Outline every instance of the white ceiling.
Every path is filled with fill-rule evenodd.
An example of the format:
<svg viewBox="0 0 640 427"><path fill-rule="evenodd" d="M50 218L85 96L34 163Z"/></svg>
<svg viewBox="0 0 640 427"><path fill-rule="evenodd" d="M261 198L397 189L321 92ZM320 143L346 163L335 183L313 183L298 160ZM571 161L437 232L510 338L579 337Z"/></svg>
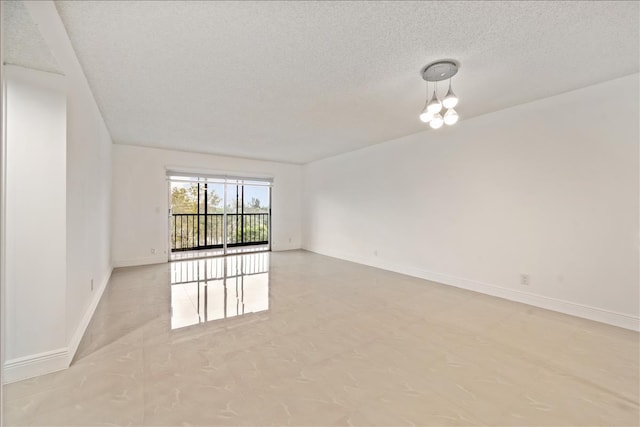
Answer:
<svg viewBox="0 0 640 427"><path fill-rule="evenodd" d="M452 83L461 100L458 111L464 119L637 72L639 68L639 2L280 2L58 1L56 5L115 142L298 163L303 163L425 130L417 117L424 104L424 83L418 73L422 66L440 58L453 58L461 62L461 70Z"/></svg>
<svg viewBox="0 0 640 427"><path fill-rule="evenodd" d="M2 25L3 37L3 58L5 63L50 72L61 73L61 70L55 58L41 35L37 26L31 17L23 2L15 0L13 1L3 1Z"/></svg>

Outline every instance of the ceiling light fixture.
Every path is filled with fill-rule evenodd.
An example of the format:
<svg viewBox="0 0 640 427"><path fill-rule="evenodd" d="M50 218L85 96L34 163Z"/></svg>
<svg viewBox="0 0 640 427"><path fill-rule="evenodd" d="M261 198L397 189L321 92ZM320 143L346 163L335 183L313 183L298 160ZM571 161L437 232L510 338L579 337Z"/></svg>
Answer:
<svg viewBox="0 0 640 427"><path fill-rule="evenodd" d="M419 117L422 122L429 123L430 127L434 129L439 129L444 124L451 126L458 121L459 117L458 113L453 109L458 103L458 98L453 91L451 87L451 78L458 73L459 66L456 62L449 60L440 60L426 66L421 70L421 74L427 85L427 100L424 108ZM449 87L447 92L442 101L438 98L437 91L437 81L449 79ZM428 82L434 82L434 90L430 101L429 99ZM443 117L441 113L443 107L447 110Z"/></svg>
<svg viewBox="0 0 640 427"><path fill-rule="evenodd" d="M422 112L419 117L422 122L426 123L430 122L433 117L433 113L429 112L428 109L428 94L429 96L428 89L428 83L427 85L426 96L425 105Z"/></svg>
<svg viewBox="0 0 640 427"><path fill-rule="evenodd" d="M441 127L442 127L444 121L442 115L439 113L437 113L433 118L430 123L430 127L434 129L438 129Z"/></svg>

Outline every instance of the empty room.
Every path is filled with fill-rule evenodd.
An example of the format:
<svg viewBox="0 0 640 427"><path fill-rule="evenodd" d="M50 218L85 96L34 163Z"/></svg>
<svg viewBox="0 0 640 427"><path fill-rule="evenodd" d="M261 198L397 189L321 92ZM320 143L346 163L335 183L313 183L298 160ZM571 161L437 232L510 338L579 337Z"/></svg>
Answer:
<svg viewBox="0 0 640 427"><path fill-rule="evenodd" d="M2 0L1 5L0 318L0 425L18 426L640 426L640 1L52 1Z"/></svg>

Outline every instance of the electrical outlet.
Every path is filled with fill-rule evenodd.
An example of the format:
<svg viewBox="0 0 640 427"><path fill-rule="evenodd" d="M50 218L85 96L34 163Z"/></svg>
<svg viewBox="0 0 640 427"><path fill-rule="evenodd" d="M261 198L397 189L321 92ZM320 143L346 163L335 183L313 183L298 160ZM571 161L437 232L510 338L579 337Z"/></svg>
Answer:
<svg viewBox="0 0 640 427"><path fill-rule="evenodd" d="M92 278L90 283L91 291L95 290L94 289L94 279Z"/></svg>
<svg viewBox="0 0 640 427"><path fill-rule="evenodd" d="M528 274L521 274L520 279L521 285L528 286L530 285L530 278Z"/></svg>
<svg viewBox="0 0 640 427"><path fill-rule="evenodd" d="M151 250L150 248L151 254L156 254L156 250L155 248L151 248Z"/></svg>
<svg viewBox="0 0 640 427"><path fill-rule="evenodd" d="M376 249L375 248L373 252L374 256L376 256L377 258L378 254L378 250Z"/></svg>

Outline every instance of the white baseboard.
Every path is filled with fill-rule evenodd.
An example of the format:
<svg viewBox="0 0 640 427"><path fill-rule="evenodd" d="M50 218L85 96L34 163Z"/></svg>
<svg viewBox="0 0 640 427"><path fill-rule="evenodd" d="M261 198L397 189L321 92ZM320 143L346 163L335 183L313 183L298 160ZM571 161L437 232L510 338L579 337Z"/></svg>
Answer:
<svg viewBox="0 0 640 427"><path fill-rule="evenodd" d="M377 258L373 259L350 254L304 248L308 251L353 262L387 270L447 285L469 290L558 312L640 332L640 318L635 316L625 314L573 302L507 288L501 286L429 271L421 269L394 264Z"/></svg>
<svg viewBox="0 0 640 427"><path fill-rule="evenodd" d="M34 355L31 355L5 361L4 368L3 382L6 384L61 370L67 369L74 357L81 340L87 328L108 283L113 269L111 267L101 282L91 302L67 347Z"/></svg>
<svg viewBox="0 0 640 427"><path fill-rule="evenodd" d="M300 245L272 245L272 246L271 250L275 252L297 250L301 249Z"/></svg>
<svg viewBox="0 0 640 427"><path fill-rule="evenodd" d="M132 259L118 260L114 260L112 264L114 268L115 268L146 265L164 263L168 262L168 258L166 254L156 255L152 257L148 257Z"/></svg>
<svg viewBox="0 0 640 427"><path fill-rule="evenodd" d="M4 366L4 373L3 378L4 384L10 383L57 371L68 368L68 361L69 359L68 350L66 347L55 350L5 361Z"/></svg>
<svg viewBox="0 0 640 427"><path fill-rule="evenodd" d="M68 360L67 367L71 364L81 340L90 322L110 279L113 269L111 266L104 278L100 281L99 286L92 299L83 317L74 334L68 344Z"/></svg>

